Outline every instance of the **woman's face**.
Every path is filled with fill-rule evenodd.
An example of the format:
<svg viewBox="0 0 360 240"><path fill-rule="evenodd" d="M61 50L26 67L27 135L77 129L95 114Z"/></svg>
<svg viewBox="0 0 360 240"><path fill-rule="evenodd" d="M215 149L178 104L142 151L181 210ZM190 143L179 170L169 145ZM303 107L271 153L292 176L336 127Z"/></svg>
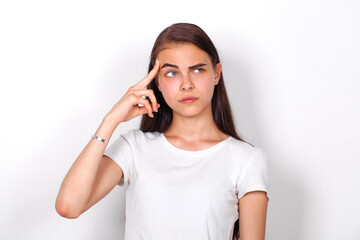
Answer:
<svg viewBox="0 0 360 240"><path fill-rule="evenodd" d="M193 116L208 111L211 113L211 101L215 85L217 85L219 80L222 67L219 62L214 69L214 67L208 54L193 44L189 43L173 43L166 46L166 48L158 53L157 58L160 64L160 69L157 76L156 83L164 98L169 107L173 109L173 113L188 116ZM186 97L194 97L194 99L185 101L180 101Z"/></svg>

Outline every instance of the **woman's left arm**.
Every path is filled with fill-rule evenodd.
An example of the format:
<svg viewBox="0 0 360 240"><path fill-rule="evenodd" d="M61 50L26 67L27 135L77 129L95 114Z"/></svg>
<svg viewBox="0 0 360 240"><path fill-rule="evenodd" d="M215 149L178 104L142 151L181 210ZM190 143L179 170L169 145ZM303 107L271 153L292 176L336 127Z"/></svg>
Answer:
<svg viewBox="0 0 360 240"><path fill-rule="evenodd" d="M238 203L239 205L239 231L241 240L264 240L265 238L266 220L268 201L267 193L264 191L252 191L254 192L249 192L239 199Z"/></svg>

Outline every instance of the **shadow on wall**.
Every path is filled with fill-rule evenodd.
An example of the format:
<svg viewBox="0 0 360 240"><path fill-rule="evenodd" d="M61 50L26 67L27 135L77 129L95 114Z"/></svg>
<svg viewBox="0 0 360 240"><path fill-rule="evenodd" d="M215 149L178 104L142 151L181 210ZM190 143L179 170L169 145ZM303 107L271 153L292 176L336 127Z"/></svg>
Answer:
<svg viewBox="0 0 360 240"><path fill-rule="evenodd" d="M272 240L301 240L306 239L306 236L302 236L305 231L305 224L307 212L306 211L306 190L300 180L288 174L292 172L296 172L296 169L286 169L280 166L276 166L275 155L268 159L271 163L271 183L270 190L271 198L269 202L267 222L267 239ZM292 161L289 157L287 161ZM287 157L283 156L284 160Z"/></svg>

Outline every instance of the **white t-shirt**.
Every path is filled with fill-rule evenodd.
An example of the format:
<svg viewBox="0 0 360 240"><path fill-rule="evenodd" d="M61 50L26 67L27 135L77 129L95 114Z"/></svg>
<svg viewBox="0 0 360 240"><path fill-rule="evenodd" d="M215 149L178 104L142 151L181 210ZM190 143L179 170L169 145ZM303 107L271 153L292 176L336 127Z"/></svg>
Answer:
<svg viewBox="0 0 360 240"><path fill-rule="evenodd" d="M121 135L106 149L104 154L114 160L123 170L124 175L118 185L125 186L126 194L126 211L125 240L192 240L232 240L234 225L239 216L238 209L238 199L248 192L256 190L269 191L267 154L263 150L236 139L231 136L211 147L201 151L190 151L177 148L168 141L162 132L143 132L138 129L133 129Z"/></svg>

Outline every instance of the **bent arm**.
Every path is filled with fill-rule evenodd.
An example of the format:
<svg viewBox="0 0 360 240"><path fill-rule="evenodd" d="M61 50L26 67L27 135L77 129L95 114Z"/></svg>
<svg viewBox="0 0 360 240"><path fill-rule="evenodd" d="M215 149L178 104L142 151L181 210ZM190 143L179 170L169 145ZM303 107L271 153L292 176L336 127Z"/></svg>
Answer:
<svg viewBox="0 0 360 240"><path fill-rule="evenodd" d="M118 165L103 154L110 139L117 126L113 121L106 116L96 132L95 135L107 140L106 144L97 140L92 138L75 161L62 182L55 204L56 210L61 216L68 218L76 218L103 197L115 187L117 182L122 178L122 170Z"/></svg>
<svg viewBox="0 0 360 240"><path fill-rule="evenodd" d="M263 191L254 191L246 194L241 198L239 200L239 231L241 240L265 240L266 220L268 201L267 193Z"/></svg>

